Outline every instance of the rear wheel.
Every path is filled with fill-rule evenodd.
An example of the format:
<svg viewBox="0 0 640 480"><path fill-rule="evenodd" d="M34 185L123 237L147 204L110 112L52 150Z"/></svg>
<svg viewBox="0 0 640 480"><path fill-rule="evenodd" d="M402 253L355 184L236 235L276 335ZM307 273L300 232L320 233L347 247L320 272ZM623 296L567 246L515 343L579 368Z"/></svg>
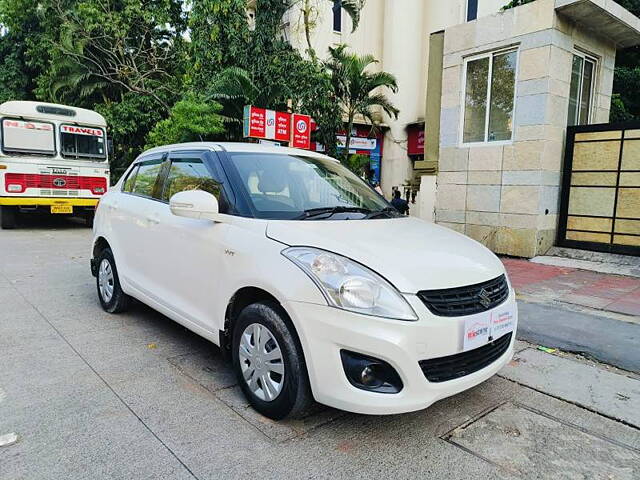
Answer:
<svg viewBox="0 0 640 480"><path fill-rule="evenodd" d="M234 369L240 385L245 395L256 410L267 417L277 420L287 417L301 417L313 403L304 357L298 341L285 319L286 315L278 304L268 302L251 304L242 310L234 327L232 348Z"/></svg>
<svg viewBox="0 0 640 480"><path fill-rule="evenodd" d="M0 206L0 227L3 229L13 229L16 225L17 207L9 206Z"/></svg>
<svg viewBox="0 0 640 480"><path fill-rule="evenodd" d="M97 258L97 262L98 268L96 278L98 294L102 308L109 313L119 313L125 311L129 306L131 299L128 295L124 293L121 287L113 254L110 248L106 248L100 252Z"/></svg>

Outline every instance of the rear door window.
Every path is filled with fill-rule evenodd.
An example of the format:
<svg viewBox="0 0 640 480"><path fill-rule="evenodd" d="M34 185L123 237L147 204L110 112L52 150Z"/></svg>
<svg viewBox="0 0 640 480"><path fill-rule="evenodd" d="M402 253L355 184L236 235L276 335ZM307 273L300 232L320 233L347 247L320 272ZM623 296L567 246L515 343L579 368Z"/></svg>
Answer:
<svg viewBox="0 0 640 480"><path fill-rule="evenodd" d="M151 198L159 198L158 191L158 179L163 168L162 158L142 162L138 165L134 180L131 186L131 193L141 196Z"/></svg>
<svg viewBox="0 0 640 480"><path fill-rule="evenodd" d="M124 182L122 190L124 192L130 193L134 190L133 189L135 182L136 175L139 167L137 165L132 168L125 181Z"/></svg>

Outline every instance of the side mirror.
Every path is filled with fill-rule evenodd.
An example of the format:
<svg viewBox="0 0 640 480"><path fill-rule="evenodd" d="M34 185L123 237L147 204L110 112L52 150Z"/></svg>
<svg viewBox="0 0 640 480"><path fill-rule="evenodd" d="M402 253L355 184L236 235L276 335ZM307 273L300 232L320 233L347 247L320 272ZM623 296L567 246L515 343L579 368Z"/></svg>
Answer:
<svg viewBox="0 0 640 480"><path fill-rule="evenodd" d="M200 190L189 190L176 193L170 199L170 209L172 213L177 216L196 219L204 219L216 222L222 222L219 212L218 202L215 196L207 192Z"/></svg>

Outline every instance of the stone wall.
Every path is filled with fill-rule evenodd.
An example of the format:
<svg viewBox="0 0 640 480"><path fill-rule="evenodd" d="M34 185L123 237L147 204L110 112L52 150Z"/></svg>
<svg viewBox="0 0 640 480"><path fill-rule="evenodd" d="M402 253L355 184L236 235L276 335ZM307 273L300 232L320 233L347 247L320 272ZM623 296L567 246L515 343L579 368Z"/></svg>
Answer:
<svg viewBox="0 0 640 480"><path fill-rule="evenodd" d="M561 176L573 53L578 48L598 59L592 121L596 123L608 122L615 61L615 44L556 15L554 0L538 0L532 3L471 22L454 26L445 30L439 169L436 198L436 221L480 241L497 253L528 257L545 253L555 240L558 214ZM461 145L462 86L464 57L517 45L519 54L516 81L516 97L512 141L497 145L488 144L469 146Z"/></svg>

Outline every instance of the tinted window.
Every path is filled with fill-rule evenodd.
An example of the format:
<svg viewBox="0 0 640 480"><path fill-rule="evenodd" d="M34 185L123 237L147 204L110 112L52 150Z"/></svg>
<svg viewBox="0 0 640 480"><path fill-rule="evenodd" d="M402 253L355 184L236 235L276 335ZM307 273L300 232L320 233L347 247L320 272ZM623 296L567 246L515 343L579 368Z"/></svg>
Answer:
<svg viewBox="0 0 640 480"><path fill-rule="evenodd" d="M467 3L467 21L472 21L477 19L478 5L478 0L468 0Z"/></svg>
<svg viewBox="0 0 640 480"><path fill-rule="evenodd" d="M333 22L333 30L336 32L342 32L342 0L334 0L332 8Z"/></svg>
<svg viewBox="0 0 640 480"><path fill-rule="evenodd" d="M132 168L124 183L122 191L126 192L132 192L135 181L135 178L138 170L138 166L134 166L136 167Z"/></svg>
<svg viewBox="0 0 640 480"><path fill-rule="evenodd" d="M156 161L144 162L139 165L132 189L132 193L143 196L154 197L154 188L156 184L158 176L162 168L162 164L161 160L154 160Z"/></svg>
<svg viewBox="0 0 640 480"><path fill-rule="evenodd" d="M202 190L211 193L220 201L220 183L214 180L200 158L180 158L178 159L172 159L170 169L164 184L162 196L162 200L167 201L175 194L182 191L193 190Z"/></svg>

